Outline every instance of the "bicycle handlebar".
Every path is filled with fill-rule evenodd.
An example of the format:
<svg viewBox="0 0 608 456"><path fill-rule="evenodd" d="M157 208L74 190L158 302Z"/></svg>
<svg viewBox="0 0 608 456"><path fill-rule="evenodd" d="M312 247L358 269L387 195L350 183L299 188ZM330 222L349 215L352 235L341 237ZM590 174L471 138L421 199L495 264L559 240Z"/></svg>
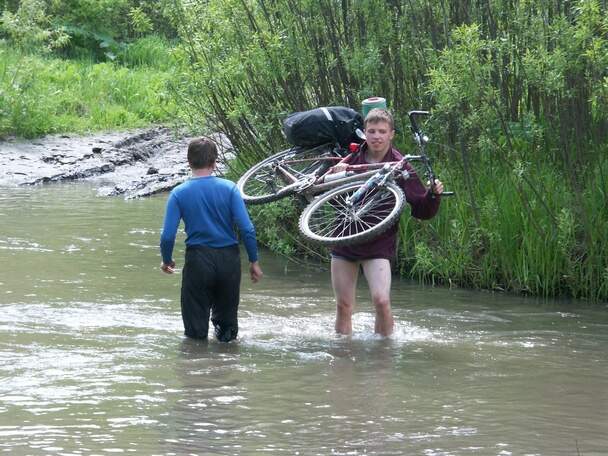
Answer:
<svg viewBox="0 0 608 456"><path fill-rule="evenodd" d="M427 111L417 110L413 110L408 112L408 117L410 121L412 129L412 131L416 134L420 134L420 131L415 119L416 116L428 116L430 113Z"/></svg>
<svg viewBox="0 0 608 456"><path fill-rule="evenodd" d="M407 113L411 126L412 133L414 134L414 138L416 142L421 149L422 153L421 155L407 155L398 163L401 164L406 161L421 161L423 162L427 172L427 176L432 183L435 181L436 177L430 163L431 161L429 157L424 152L424 146L428 141L428 137L422 133L416 121L416 117L421 116L426 116L430 115L430 111L418 110L412 110ZM365 166L369 169L369 165L351 165L349 168L353 170ZM445 191L441 194L444 196L450 196L454 195L454 192L450 191ZM394 168L398 167L397 163L393 164ZM363 136L357 132L359 137Z"/></svg>

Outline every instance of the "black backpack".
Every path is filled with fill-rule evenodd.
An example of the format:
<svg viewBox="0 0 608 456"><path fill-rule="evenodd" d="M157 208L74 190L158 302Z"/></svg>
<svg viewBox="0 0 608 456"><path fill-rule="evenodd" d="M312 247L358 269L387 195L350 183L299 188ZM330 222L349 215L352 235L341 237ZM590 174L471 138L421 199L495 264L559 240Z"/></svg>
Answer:
<svg viewBox="0 0 608 456"><path fill-rule="evenodd" d="M348 107L335 106L333 107L324 107L291 114L283 121L283 130L288 141L292 145L308 147L331 142L337 143L346 148L351 141L361 142L355 133L356 129L363 129L363 119L360 113Z"/></svg>

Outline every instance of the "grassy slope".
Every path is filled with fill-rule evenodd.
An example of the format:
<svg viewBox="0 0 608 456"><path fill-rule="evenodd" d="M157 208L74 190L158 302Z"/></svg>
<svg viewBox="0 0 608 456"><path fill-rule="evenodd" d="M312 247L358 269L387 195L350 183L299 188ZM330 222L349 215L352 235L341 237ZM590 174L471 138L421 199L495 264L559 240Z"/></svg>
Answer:
<svg viewBox="0 0 608 456"><path fill-rule="evenodd" d="M0 138L8 135L30 138L52 133L131 128L168 121L172 118L175 110L174 102L165 94L165 83L171 76L171 70L147 65L128 67L113 63L95 63L85 60L70 60L34 55L25 55L4 45L0 45Z"/></svg>

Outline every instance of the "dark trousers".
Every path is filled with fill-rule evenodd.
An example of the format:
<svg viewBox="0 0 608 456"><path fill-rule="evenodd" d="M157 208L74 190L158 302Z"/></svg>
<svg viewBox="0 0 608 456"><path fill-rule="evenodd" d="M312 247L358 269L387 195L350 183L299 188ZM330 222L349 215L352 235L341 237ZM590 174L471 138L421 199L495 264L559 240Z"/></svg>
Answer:
<svg viewBox="0 0 608 456"><path fill-rule="evenodd" d="M181 295L181 310L186 336L194 338L206 339L208 335L209 320L210 316L215 329L215 335L219 341L226 342L236 338L238 333L238 326L237 315L239 300L241 269L238 245L222 248L214 248L203 246L187 246L183 271Z"/></svg>

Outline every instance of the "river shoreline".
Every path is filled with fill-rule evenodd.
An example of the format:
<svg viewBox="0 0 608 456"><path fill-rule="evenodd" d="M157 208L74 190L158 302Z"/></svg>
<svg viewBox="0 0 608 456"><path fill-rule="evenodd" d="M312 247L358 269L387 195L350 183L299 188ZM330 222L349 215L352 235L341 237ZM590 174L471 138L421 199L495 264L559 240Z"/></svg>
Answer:
<svg viewBox="0 0 608 456"><path fill-rule="evenodd" d="M167 192L187 179L190 175L186 160L187 144L193 136L178 130L162 126L153 126L146 129L123 131L101 132L88 135L67 134L48 136L32 140L14 138L0 141L0 187L45 185L62 182L80 181L92 184L99 197L119 197L130 199L150 196L159 193ZM451 286L499 292L508 294L535 296L543 300L543 294L525 287L527 281L514 281L514 285L501 285L502 289L497 288L502 279L486 284L468 284L465 277L464 282L444 281ZM209 136L215 139L219 147L218 174L222 175L225 165L236 155L227 136L217 133ZM260 241L272 247L272 237L264 239L264 230L260 229ZM273 226L272 220L265 218L261 221L261 226ZM447 270L442 277L452 277L461 273ZM571 300L577 298L563 294L560 299ZM601 299L589 299L593 302L606 302ZM587 295L579 295L579 299L588 299ZM479 268L484 261L479 260Z"/></svg>
<svg viewBox="0 0 608 456"><path fill-rule="evenodd" d="M146 129L117 132L97 133L85 136L75 135L54 135L31 140L12 139L0 141L0 167L4 170L0 177L0 185L35 185L58 182L83 180L93 182L97 187L99 196L122 196L128 199L142 197L170 190L188 178L189 170L186 160L186 149L191 136L164 126L157 126ZM220 153L220 162L225 162L232 154L232 147L226 136L214 134Z"/></svg>

